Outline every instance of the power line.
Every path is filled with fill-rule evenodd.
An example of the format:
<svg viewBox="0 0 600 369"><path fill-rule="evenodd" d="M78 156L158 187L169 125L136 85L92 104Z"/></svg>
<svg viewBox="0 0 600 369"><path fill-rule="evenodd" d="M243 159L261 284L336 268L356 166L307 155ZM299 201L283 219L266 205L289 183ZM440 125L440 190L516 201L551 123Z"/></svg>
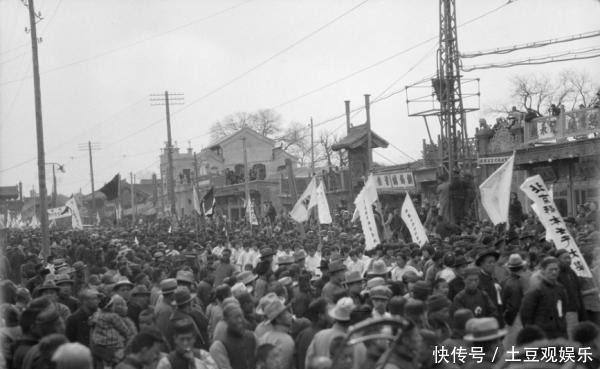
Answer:
<svg viewBox="0 0 600 369"><path fill-rule="evenodd" d="M531 58L500 63L493 63L460 67L463 71L468 72L475 70L498 68L506 68L523 65L535 65L551 63L574 60L580 60L594 58L600 56L600 47L589 48L569 51L566 52ZM585 55L590 53L595 53L592 55Z"/></svg>
<svg viewBox="0 0 600 369"><path fill-rule="evenodd" d="M267 58L233 78L227 82L217 87L196 99L191 101L189 104L175 112L174 114L178 113L203 100L208 97L218 92L268 63L268 62L285 53L296 46L310 38L336 22L352 12L368 2L370 0L364 0L327 22L323 25L312 31L307 34L286 47Z"/></svg>
<svg viewBox="0 0 600 369"><path fill-rule="evenodd" d="M440 36L436 35L415 44L407 48L382 59L376 62L328 83L281 103L273 107L272 109L276 109L288 105L313 94L337 84L378 66L401 55L402 55L439 38ZM510 0L501 5L463 23L457 27L463 27L498 11L508 5L517 1L518 0Z"/></svg>
<svg viewBox="0 0 600 369"><path fill-rule="evenodd" d="M596 37L600 36L600 31L592 31L590 32L567 36L559 38L543 40L534 42L486 50L460 54L461 58L472 58L486 55L501 54L505 54L524 49L529 49L543 47L549 45Z"/></svg>
<svg viewBox="0 0 600 369"><path fill-rule="evenodd" d="M375 154L380 157L386 160L392 164L395 165L399 164L398 163L388 158L380 153L376 151L374 151Z"/></svg>
<svg viewBox="0 0 600 369"><path fill-rule="evenodd" d="M221 10L206 16L162 32L146 37L123 46L107 50L85 58L42 71L42 74L46 74L68 68L72 66L80 64L124 50L138 45L148 41L165 35L204 21L205 21L222 14L253 1L255 0L248 0ZM0 86L17 82L31 78L33 76L29 75L16 79L0 82Z"/></svg>

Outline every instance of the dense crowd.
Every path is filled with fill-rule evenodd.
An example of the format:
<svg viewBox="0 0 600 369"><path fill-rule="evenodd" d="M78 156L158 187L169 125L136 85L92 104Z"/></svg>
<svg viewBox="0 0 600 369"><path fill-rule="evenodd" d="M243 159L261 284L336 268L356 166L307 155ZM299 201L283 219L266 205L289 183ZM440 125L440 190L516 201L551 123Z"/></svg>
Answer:
<svg viewBox="0 0 600 369"><path fill-rule="evenodd" d="M101 228L82 231L52 229L50 255L44 259L37 230L1 230L6 238L0 259L2 303L0 310L1 368L29 369L38 368L110 368L125 369L160 368L232 369L323 368L436 368L599 367L600 361L600 247L600 235L595 208L566 221L594 277L582 279L570 267L572 255L547 241L542 225L533 217L524 216L514 203L511 207L511 227L495 227L485 222L448 223L426 211L421 214L429 232L429 242L421 247L411 242L393 210L385 213L381 227L389 227L387 241L367 252L360 228L341 215L331 227L301 229L274 217L263 227L246 228L213 224L171 226L165 221L125 228ZM525 362L538 354L535 365Z"/></svg>

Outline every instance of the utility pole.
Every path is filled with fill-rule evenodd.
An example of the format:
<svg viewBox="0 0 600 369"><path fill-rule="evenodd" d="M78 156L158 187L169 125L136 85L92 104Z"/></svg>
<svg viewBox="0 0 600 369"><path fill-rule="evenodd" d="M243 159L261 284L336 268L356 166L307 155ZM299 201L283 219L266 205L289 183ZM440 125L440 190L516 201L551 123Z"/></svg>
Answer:
<svg viewBox="0 0 600 369"><path fill-rule="evenodd" d="M96 206L95 187L94 178L93 164L92 151L100 150L100 144L96 142L93 143L90 141L79 145L79 151L88 151L89 158L90 174L91 183L92 201L92 214L97 213Z"/></svg>
<svg viewBox="0 0 600 369"><path fill-rule="evenodd" d="M167 161L168 159L167 178L168 182L167 186L170 205L171 216L177 217L176 201L175 196L175 188L173 162L173 152L171 128L170 113L170 105L182 105L184 99L183 94L170 94L167 90L162 94L152 94L150 100L152 106L160 105L164 105L165 107L167 130Z"/></svg>
<svg viewBox="0 0 600 369"><path fill-rule="evenodd" d="M136 220L136 212L135 197L134 186L135 182L135 178L134 174L130 171L130 178L131 182L130 186L131 200L132 222L132 224L135 228Z"/></svg>
<svg viewBox="0 0 600 369"><path fill-rule="evenodd" d="M45 168L45 151L44 146L43 123L41 100L41 91L38 56L38 42L36 24L36 18L41 17L39 13L36 15L35 11L34 0L28 0L28 4L32 53L33 74L36 123L37 153L38 177L40 196L40 219L42 234L42 254L46 257L50 256L49 241L49 230L46 181Z"/></svg>
<svg viewBox="0 0 600 369"><path fill-rule="evenodd" d="M245 190L246 206L245 217L250 225L250 216L249 209L251 205L250 203L251 197L250 199L249 178L249 171L248 167L247 154L246 137L242 137L243 145L244 167L244 178Z"/></svg>
<svg viewBox="0 0 600 369"><path fill-rule="evenodd" d="M314 148L314 128L313 119L311 116L310 121L311 143L311 177L316 175L315 174L315 167Z"/></svg>
<svg viewBox="0 0 600 369"><path fill-rule="evenodd" d="M354 188L352 168L349 154L347 149L346 151L347 153L348 179L349 184L348 193L348 208L353 203L354 199L354 195L353 186ZM345 105L346 125L347 130L347 134L350 134L351 125L350 106L350 100L344 101Z"/></svg>
<svg viewBox="0 0 600 369"><path fill-rule="evenodd" d="M55 167L58 166L58 170L63 173L65 173L64 166L64 165L58 163L52 162L48 162L50 163L46 163L46 165L52 165L53 184L52 201L52 207L56 207L57 195L57 184L56 180Z"/></svg>
<svg viewBox="0 0 600 369"><path fill-rule="evenodd" d="M371 174L372 164L372 133L371 129L370 108L370 97L369 93L364 95L365 101L366 122L367 130L367 142L368 160L367 171L368 171L367 175Z"/></svg>

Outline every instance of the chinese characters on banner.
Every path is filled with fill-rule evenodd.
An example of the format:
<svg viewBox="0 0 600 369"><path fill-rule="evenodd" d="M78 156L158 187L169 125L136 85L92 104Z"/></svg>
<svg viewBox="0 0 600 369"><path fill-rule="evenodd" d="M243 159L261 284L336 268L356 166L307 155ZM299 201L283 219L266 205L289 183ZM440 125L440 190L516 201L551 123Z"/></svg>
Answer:
<svg viewBox="0 0 600 369"><path fill-rule="evenodd" d="M248 209L247 209L249 212L249 221L251 225L259 225L257 217L254 210L254 202L252 199L249 203Z"/></svg>
<svg viewBox="0 0 600 369"><path fill-rule="evenodd" d="M376 188L374 184L373 176L370 176L367 182L354 201L361 223L365 239L366 250L370 250L376 247L380 242L380 240L373 210L373 206L377 198Z"/></svg>
<svg viewBox="0 0 600 369"><path fill-rule="evenodd" d="M524 181L520 188L534 203L537 209L538 216L557 249L567 249L571 257L571 267L579 277L584 277L591 278L592 276L588 266L567 227L562 217L557 209L543 180L539 174L528 178Z"/></svg>
<svg viewBox="0 0 600 369"><path fill-rule="evenodd" d="M401 217L404 222L409 230L411 235L412 240L420 246L422 246L429 241L428 240L425 229L423 226L412 201L408 193L406 195L401 211Z"/></svg>
<svg viewBox="0 0 600 369"><path fill-rule="evenodd" d="M393 173L379 174L375 175L376 188L389 188L410 189L415 188L414 180L412 172L395 172Z"/></svg>

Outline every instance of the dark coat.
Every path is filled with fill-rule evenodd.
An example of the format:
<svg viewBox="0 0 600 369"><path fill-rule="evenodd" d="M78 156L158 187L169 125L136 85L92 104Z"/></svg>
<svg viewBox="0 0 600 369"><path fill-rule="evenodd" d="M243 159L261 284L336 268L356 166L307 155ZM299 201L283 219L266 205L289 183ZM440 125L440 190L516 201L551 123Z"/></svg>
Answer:
<svg viewBox="0 0 600 369"><path fill-rule="evenodd" d="M559 283L554 283L549 281L544 278L540 284L535 288L527 292L523 299L520 312L523 325L536 325L546 332L547 337L551 339L559 337L567 338L566 321L565 317L566 313L565 307L568 297L563 285ZM560 300L562 312L559 314L558 304Z"/></svg>
<svg viewBox="0 0 600 369"><path fill-rule="evenodd" d="M453 314L456 310L464 308L471 310L474 314L475 317L494 317L498 319L498 312L496 308L487 293L479 289L472 291L468 291L465 289L454 297L451 314Z"/></svg>
<svg viewBox="0 0 600 369"><path fill-rule="evenodd" d="M513 324L519 312L524 294L523 282L518 274L511 274L503 283L501 297L504 304L503 318L507 325L511 325Z"/></svg>
<svg viewBox="0 0 600 369"><path fill-rule="evenodd" d="M92 315L88 315L83 309L78 309L72 314L68 317L65 323L65 335L70 342L77 342L89 347L90 341L90 326L89 319Z"/></svg>
<svg viewBox="0 0 600 369"><path fill-rule="evenodd" d="M584 309L580 283L576 273L568 266L560 265L560 272L558 276L558 280L565 288L568 299L565 305L565 311L572 312L578 312L580 321L584 320L585 309Z"/></svg>
<svg viewBox="0 0 600 369"><path fill-rule="evenodd" d="M449 289L448 293L448 297L452 302L458 293L459 293L463 290L465 286L463 278L457 275L448 285Z"/></svg>

